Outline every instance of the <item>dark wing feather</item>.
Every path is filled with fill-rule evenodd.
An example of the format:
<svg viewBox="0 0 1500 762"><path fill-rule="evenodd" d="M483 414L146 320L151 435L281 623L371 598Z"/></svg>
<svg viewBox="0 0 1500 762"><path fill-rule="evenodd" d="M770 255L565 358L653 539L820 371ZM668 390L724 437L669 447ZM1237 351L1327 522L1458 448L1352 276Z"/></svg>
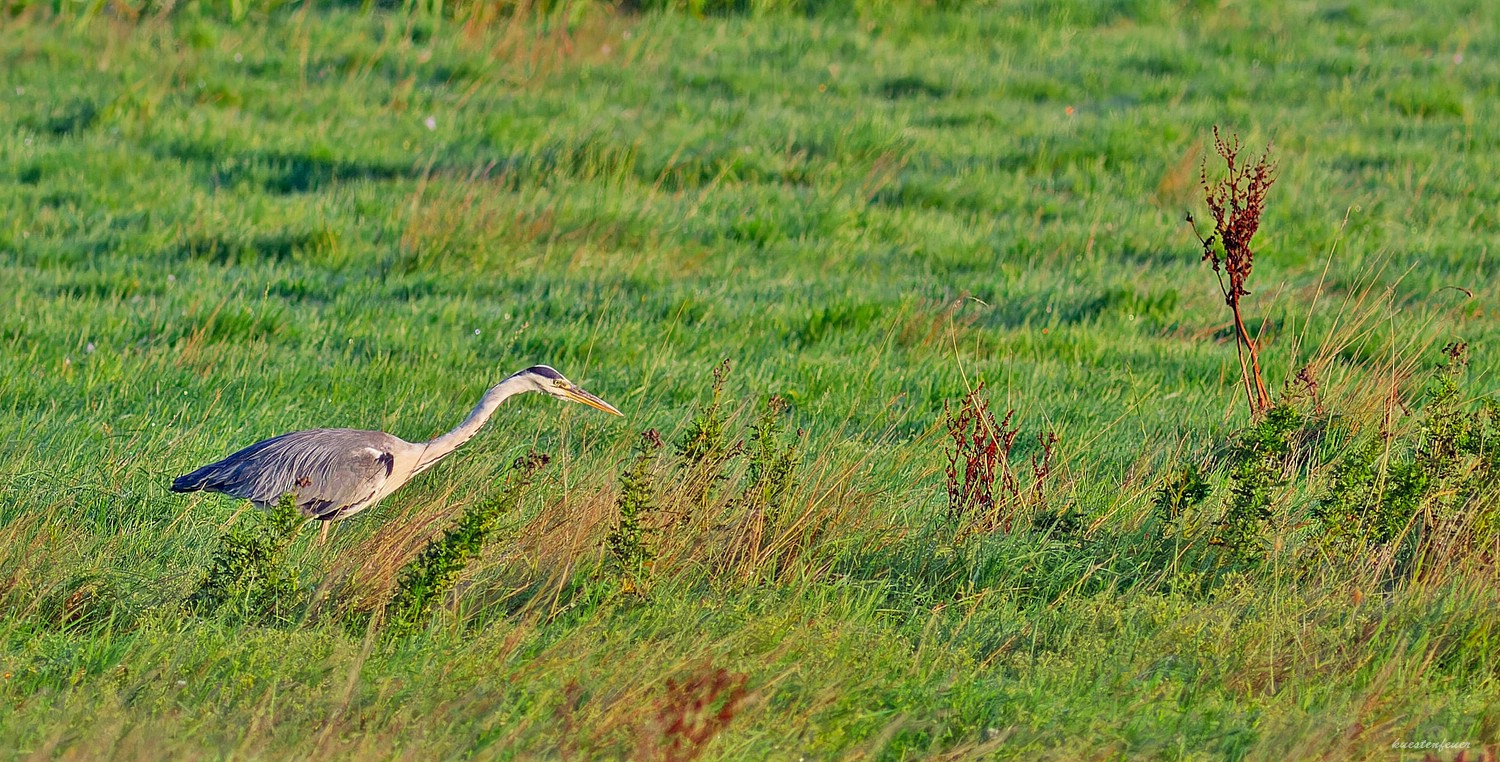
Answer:
<svg viewBox="0 0 1500 762"><path fill-rule="evenodd" d="M395 449L403 442L395 437L381 432L344 429L315 429L286 434L257 443L174 480L172 490L178 492L201 490L214 491L249 500L263 506L273 505L283 494L292 493L299 510L310 516L331 516L374 495L392 472Z"/></svg>

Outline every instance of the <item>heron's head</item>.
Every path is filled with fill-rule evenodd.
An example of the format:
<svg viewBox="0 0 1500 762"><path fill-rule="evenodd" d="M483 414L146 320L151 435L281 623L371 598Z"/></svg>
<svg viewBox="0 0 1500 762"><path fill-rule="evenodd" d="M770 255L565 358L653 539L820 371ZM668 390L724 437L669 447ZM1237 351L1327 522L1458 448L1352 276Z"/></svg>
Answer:
<svg viewBox="0 0 1500 762"><path fill-rule="evenodd" d="M623 416L622 412L605 401L575 385L554 369L545 365L537 365L526 369L516 375L529 381L536 390L561 399L584 404L615 415Z"/></svg>

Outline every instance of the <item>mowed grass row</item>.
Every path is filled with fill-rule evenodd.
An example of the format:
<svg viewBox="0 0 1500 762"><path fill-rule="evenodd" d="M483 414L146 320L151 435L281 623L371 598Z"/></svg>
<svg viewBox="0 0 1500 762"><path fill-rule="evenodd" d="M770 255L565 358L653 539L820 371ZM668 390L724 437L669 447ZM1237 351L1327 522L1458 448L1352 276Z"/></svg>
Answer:
<svg viewBox="0 0 1500 762"><path fill-rule="evenodd" d="M1457 2L1440 8L1140 7L1133 13L1028 6L943 12L712 18L583 11L572 26L472 25L404 14L279 13L238 26L187 10L165 23L6 21L0 42L0 515L5 744L22 754L244 756L661 756L677 686L723 669L745 680L735 715L703 751L716 758L1083 754L1196 758L1389 754L1392 739L1496 740L1493 576L1377 592L1275 568L1228 582L1208 596L1103 584L1095 561L1132 560L1156 480L1169 465L1211 449L1245 421L1227 312L1181 216L1203 213L1195 186L1211 124L1224 124L1280 161L1248 305L1275 386L1315 358L1329 398L1376 419L1391 385L1414 396L1443 342L1462 337L1475 349L1466 393L1493 396L1497 329L1491 246L1500 222L1500 58L1494 11ZM535 398L512 401L466 450L375 509L340 525L329 547L299 541L292 558L321 595L389 589L396 566L458 511L492 494L507 464L531 446L558 458L437 627L392 645L348 631L321 609L295 627L184 618L174 603L193 589L221 531L244 516L231 500L169 495L169 478L265 436L311 426L366 426L421 440L453 426L489 384L536 361L550 363L629 413L623 422ZM572 594L594 588L617 477L641 428L676 439L708 395L710 368L730 359L729 406L744 421L774 392L806 432L803 507L824 526L808 554L777 575L725 580L703 565L712 530L665 531L648 600ZM1061 434L1058 500L1113 537L1096 558L1020 533L954 549L935 539L943 504L941 411L979 382L1028 429Z"/></svg>

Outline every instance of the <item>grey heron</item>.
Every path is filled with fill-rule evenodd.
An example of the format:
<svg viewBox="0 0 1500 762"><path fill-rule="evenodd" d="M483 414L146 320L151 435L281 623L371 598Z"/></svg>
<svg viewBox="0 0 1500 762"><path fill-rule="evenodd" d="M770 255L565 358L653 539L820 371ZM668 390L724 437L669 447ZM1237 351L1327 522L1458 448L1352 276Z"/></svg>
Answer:
<svg viewBox="0 0 1500 762"><path fill-rule="evenodd" d="M273 505L289 492L299 510L308 517L325 521L343 519L375 504L470 440L505 400L517 394L533 391L587 405L615 415L623 415L617 408L575 385L549 366L537 365L513 374L488 390L460 426L427 442L408 442L385 432L347 429L313 429L288 433L253 444L225 458L174 479L171 488L174 492L212 491L247 500L264 509ZM323 533L325 538L329 524L324 524Z"/></svg>

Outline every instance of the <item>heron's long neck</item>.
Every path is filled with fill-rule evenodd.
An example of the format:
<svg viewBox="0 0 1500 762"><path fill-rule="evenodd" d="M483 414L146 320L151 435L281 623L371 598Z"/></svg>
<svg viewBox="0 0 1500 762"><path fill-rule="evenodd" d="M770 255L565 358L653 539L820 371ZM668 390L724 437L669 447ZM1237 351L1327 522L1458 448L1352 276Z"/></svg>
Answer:
<svg viewBox="0 0 1500 762"><path fill-rule="evenodd" d="M483 426L495 411L505 400L514 395L531 389L526 380L512 376L488 390L468 416L460 425L445 434L428 441L416 467L417 471L424 470L442 458L450 454L474 436Z"/></svg>

